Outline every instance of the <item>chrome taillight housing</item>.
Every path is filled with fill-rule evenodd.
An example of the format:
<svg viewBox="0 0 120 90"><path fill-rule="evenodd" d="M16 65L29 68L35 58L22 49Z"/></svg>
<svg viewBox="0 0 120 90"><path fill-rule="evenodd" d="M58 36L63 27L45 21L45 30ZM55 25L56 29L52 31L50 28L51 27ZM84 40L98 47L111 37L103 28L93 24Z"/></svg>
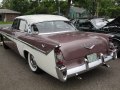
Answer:
<svg viewBox="0 0 120 90"><path fill-rule="evenodd" d="M61 50L60 51L60 47L56 47L58 48L55 48L54 53L55 53L56 65L56 71L59 79L64 82L65 81L67 80L67 70L66 65L65 67L63 60L64 62L64 58Z"/></svg>

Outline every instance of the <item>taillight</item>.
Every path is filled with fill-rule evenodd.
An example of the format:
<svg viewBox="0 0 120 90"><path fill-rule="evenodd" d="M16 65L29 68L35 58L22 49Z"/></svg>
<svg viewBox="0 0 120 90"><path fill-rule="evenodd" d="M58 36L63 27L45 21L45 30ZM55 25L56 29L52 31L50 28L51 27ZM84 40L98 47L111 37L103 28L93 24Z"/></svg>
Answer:
<svg viewBox="0 0 120 90"><path fill-rule="evenodd" d="M56 70L58 77L61 81L66 81L67 79L67 70L66 66L65 66L63 61L64 59L63 55L60 49L60 47L56 47L58 48L55 48L54 52L55 52L56 66Z"/></svg>
<svg viewBox="0 0 120 90"><path fill-rule="evenodd" d="M58 48L60 47L56 48L55 47L55 52L56 64L59 66L63 66L64 65L63 60L64 60L63 55L60 49Z"/></svg>

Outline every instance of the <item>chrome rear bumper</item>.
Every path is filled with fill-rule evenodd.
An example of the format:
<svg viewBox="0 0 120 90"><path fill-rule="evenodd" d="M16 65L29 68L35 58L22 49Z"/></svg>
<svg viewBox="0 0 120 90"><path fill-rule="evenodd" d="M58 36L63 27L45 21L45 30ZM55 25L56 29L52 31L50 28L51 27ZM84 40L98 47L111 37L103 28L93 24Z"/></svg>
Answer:
<svg viewBox="0 0 120 90"><path fill-rule="evenodd" d="M61 79L59 80L64 82L68 79L67 78L74 76L75 76L82 73L94 68L102 64L104 64L109 61L113 59L113 60L117 59L117 54L116 50L113 50L111 54L108 56L104 57L104 56L101 52L100 57L101 58L93 62L89 63L87 59L85 57L85 63L83 65L73 68L66 70L68 69L64 66L60 68L56 67L56 70L58 75L58 79Z"/></svg>

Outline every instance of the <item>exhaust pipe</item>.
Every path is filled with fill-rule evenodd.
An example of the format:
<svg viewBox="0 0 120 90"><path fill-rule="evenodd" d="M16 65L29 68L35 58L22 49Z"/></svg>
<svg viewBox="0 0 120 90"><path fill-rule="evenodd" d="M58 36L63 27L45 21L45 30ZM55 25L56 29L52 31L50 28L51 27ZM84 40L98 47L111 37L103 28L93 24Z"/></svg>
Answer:
<svg viewBox="0 0 120 90"><path fill-rule="evenodd" d="M103 53L100 53L100 57L102 61L103 65L103 66L108 67L109 67L111 66L105 63L105 62Z"/></svg>

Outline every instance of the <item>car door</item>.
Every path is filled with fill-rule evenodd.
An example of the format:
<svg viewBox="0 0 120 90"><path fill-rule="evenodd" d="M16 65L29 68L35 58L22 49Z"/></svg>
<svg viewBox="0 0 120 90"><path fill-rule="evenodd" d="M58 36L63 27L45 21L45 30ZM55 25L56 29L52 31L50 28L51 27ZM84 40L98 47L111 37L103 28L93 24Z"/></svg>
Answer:
<svg viewBox="0 0 120 90"><path fill-rule="evenodd" d="M18 48L18 42L20 42L20 40L18 38L19 36L24 35L27 33L26 26L27 26L27 22L25 20L19 19L15 19L12 25L11 29L7 30L6 31L6 32L8 35L5 40L5 44L16 52L19 53Z"/></svg>
<svg viewBox="0 0 120 90"><path fill-rule="evenodd" d="M14 50L14 51L18 53L17 47L15 41L15 39L13 35L13 32L18 30L19 20L17 19L16 18L13 22L12 26L9 28L4 30L5 34L4 36L3 34L3 41L5 44L6 45L10 48Z"/></svg>

